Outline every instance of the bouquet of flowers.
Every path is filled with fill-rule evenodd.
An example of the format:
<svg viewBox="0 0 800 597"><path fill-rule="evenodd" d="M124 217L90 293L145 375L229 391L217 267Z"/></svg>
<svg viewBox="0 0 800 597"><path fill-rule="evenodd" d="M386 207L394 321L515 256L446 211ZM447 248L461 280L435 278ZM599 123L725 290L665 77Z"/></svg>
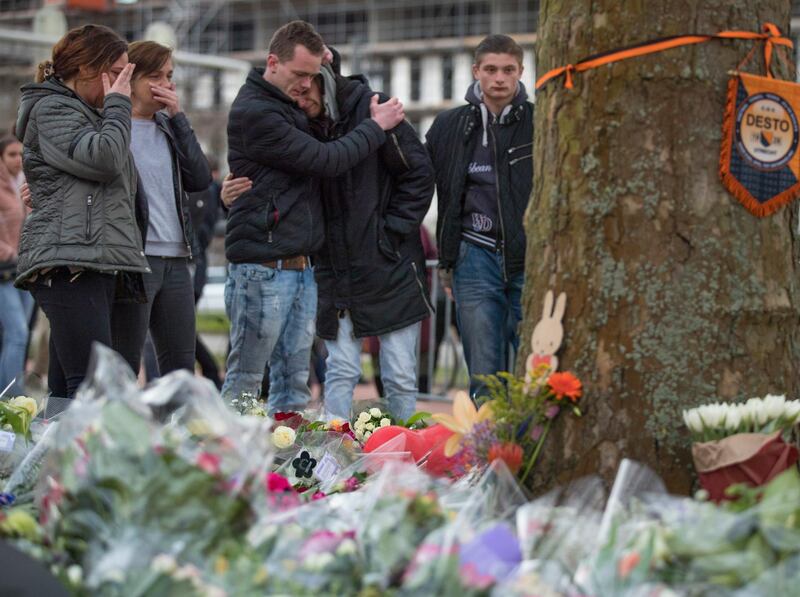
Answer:
<svg viewBox="0 0 800 597"><path fill-rule="evenodd" d="M796 593L796 583L800 578L800 477L795 469L789 469L763 487L745 491L742 500L717 505L708 501L664 495L651 496L634 508L630 508L615 519L604 545L589 560L590 566L584 587L586 593L596 595L671 594L736 596L755 595L787 595ZM639 592L649 586L654 593Z"/></svg>
<svg viewBox="0 0 800 597"><path fill-rule="evenodd" d="M366 442L376 429L392 425L392 420L390 416L377 407L373 407L359 413L353 424L355 438L361 442Z"/></svg>
<svg viewBox="0 0 800 597"><path fill-rule="evenodd" d="M581 412L577 404L582 395L582 383L571 372L552 372L547 363L535 367L527 381L506 372L491 376L478 376L488 387L489 396L482 398L483 404L477 409L465 392L456 395L452 415L441 414L433 415L433 419L454 432L445 446L445 456L458 455L459 464L455 470L456 475L464 474L474 467L488 464L501 459L512 473L516 474L523 485L528 481L554 419L564 410L581 417Z"/></svg>
<svg viewBox="0 0 800 597"><path fill-rule="evenodd" d="M719 440L741 433L771 434L776 432L785 433L800 421L800 400L788 400L782 395L768 395L763 398L752 398L743 403L714 403L683 411L683 419L692 436L693 442L703 442Z"/></svg>
<svg viewBox="0 0 800 597"><path fill-rule="evenodd" d="M726 488L738 483L745 483L751 486L762 486L798 461L798 452L796 447L786 442L787 436L800 419L800 400L786 400L785 396L768 395L763 398L752 398L741 404L718 403L705 405L683 412L683 419L691 434L693 442L692 453L701 484L715 501L726 499Z"/></svg>

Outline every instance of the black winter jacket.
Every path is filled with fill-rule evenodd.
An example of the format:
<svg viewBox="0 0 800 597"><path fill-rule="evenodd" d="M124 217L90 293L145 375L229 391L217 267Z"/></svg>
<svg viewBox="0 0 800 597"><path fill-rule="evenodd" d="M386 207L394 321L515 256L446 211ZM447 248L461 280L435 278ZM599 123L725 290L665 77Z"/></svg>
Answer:
<svg viewBox="0 0 800 597"><path fill-rule="evenodd" d="M473 155L476 143L481 142L483 126L479 104L471 85L466 97L468 104L444 112L437 117L426 135L427 147L435 169L438 204L437 239L440 267L447 269L453 268L457 259L461 240L461 220L468 166ZM532 189L533 166L532 155L533 131L533 104L527 101L524 88L520 82L521 91L512 103L511 109L503 123L488 130L488 140L494 151L498 186L498 196L501 232L498 242L504 256L505 274L509 276L524 271L526 241L523 227L524 215Z"/></svg>
<svg viewBox="0 0 800 597"><path fill-rule="evenodd" d="M322 209L317 178L338 176L353 168L382 145L386 136L374 120L368 118L347 135L331 143L322 143L309 134L308 120L293 100L263 78L263 69L253 69L231 107L228 126L229 164L231 172L238 177L249 177L253 182L253 188L240 196L230 209L226 231L226 257L233 263L258 263L299 255L311 255L319 249L323 240Z"/></svg>
<svg viewBox="0 0 800 597"><path fill-rule="evenodd" d="M388 139L380 150L343 175L333 179L323 179L321 183L325 221L325 242L315 259L315 275L318 285L317 334L323 338L334 341L338 333L339 311L349 311L355 337L380 335L404 328L431 315L425 272L425 261L420 238L420 225L429 208L434 189L433 169L428 156L413 127L404 122L387 133ZM331 136L336 138L353 130L370 117L370 101L374 93L362 77L337 77L337 102L341 116L333 127Z"/></svg>

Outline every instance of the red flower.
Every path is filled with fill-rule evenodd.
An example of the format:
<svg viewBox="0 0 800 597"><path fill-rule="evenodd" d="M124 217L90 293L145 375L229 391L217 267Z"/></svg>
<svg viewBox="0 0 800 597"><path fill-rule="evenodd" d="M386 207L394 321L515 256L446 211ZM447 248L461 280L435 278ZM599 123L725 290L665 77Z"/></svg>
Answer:
<svg viewBox="0 0 800 597"><path fill-rule="evenodd" d="M292 486L286 478L279 474L272 472L267 474L266 487L269 492L284 492L292 490Z"/></svg>
<svg viewBox="0 0 800 597"><path fill-rule="evenodd" d="M203 452L198 455L196 464L199 468L212 475L220 474L220 465L221 459L218 455L207 452Z"/></svg>
<svg viewBox="0 0 800 597"><path fill-rule="evenodd" d="M488 459L490 463L498 459L502 460L513 474L517 473L521 467L524 454L522 449L517 443L507 443L503 444L494 444L490 449L488 455Z"/></svg>
<svg viewBox="0 0 800 597"><path fill-rule="evenodd" d="M582 395L582 385L580 381L576 376L569 372L557 372L550 375L547 382L551 389L557 400L561 400L565 397L569 398L572 402L577 402L578 398Z"/></svg>
<svg viewBox="0 0 800 597"><path fill-rule="evenodd" d="M625 578L639 565L641 558L637 552L630 552L621 558L618 563L618 573L621 578Z"/></svg>
<svg viewBox="0 0 800 597"><path fill-rule="evenodd" d="M324 498L327 497L325 493L321 491L316 491L312 496L312 501L316 501Z"/></svg>
<svg viewBox="0 0 800 597"><path fill-rule="evenodd" d="M272 418L276 421L283 421L295 417L299 416L299 413L293 412L280 412L274 414Z"/></svg>

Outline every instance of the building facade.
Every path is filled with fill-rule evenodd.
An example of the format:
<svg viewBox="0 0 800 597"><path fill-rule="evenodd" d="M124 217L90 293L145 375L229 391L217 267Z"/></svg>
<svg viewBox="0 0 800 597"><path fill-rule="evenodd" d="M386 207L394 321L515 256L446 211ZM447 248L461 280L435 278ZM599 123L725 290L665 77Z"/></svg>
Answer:
<svg viewBox="0 0 800 597"><path fill-rule="evenodd" d="M256 65L264 64L267 43L275 29L291 19L307 19L342 56L343 73L364 72L374 89L398 96L405 103L409 119L423 135L438 112L462 102L471 76L472 52L482 37L490 33L506 33L515 37L525 49L525 84L531 88L535 77L533 54L538 2L519 0L326 0L279 1L257 0L115 0L0 0L0 30L32 31L41 8L54 5L65 15L67 28L91 22L109 25L131 41L148 37L154 22L166 23L173 29L176 48L187 52L228 56ZM180 93L205 148L224 156L226 111L242 82L242 70L179 65L175 72ZM32 78L33 64L42 58L42 48L36 49L23 42L10 42L0 37L1 77L0 92L0 130L14 115L19 85Z"/></svg>

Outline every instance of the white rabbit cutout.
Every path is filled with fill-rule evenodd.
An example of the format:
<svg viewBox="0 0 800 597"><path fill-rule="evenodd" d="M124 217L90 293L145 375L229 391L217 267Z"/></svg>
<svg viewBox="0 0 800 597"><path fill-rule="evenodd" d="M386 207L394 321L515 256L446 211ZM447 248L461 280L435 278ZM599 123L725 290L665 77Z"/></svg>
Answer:
<svg viewBox="0 0 800 597"><path fill-rule="evenodd" d="M531 345L532 351L526 362L526 381L530 381L531 373L536 367L542 364L547 364L552 372L558 369L558 359L555 354L560 348L563 338L563 326L562 321L566 307L566 295L563 291L559 295L553 307L554 295L552 291L548 290L545 297L541 320L536 325L531 336Z"/></svg>

